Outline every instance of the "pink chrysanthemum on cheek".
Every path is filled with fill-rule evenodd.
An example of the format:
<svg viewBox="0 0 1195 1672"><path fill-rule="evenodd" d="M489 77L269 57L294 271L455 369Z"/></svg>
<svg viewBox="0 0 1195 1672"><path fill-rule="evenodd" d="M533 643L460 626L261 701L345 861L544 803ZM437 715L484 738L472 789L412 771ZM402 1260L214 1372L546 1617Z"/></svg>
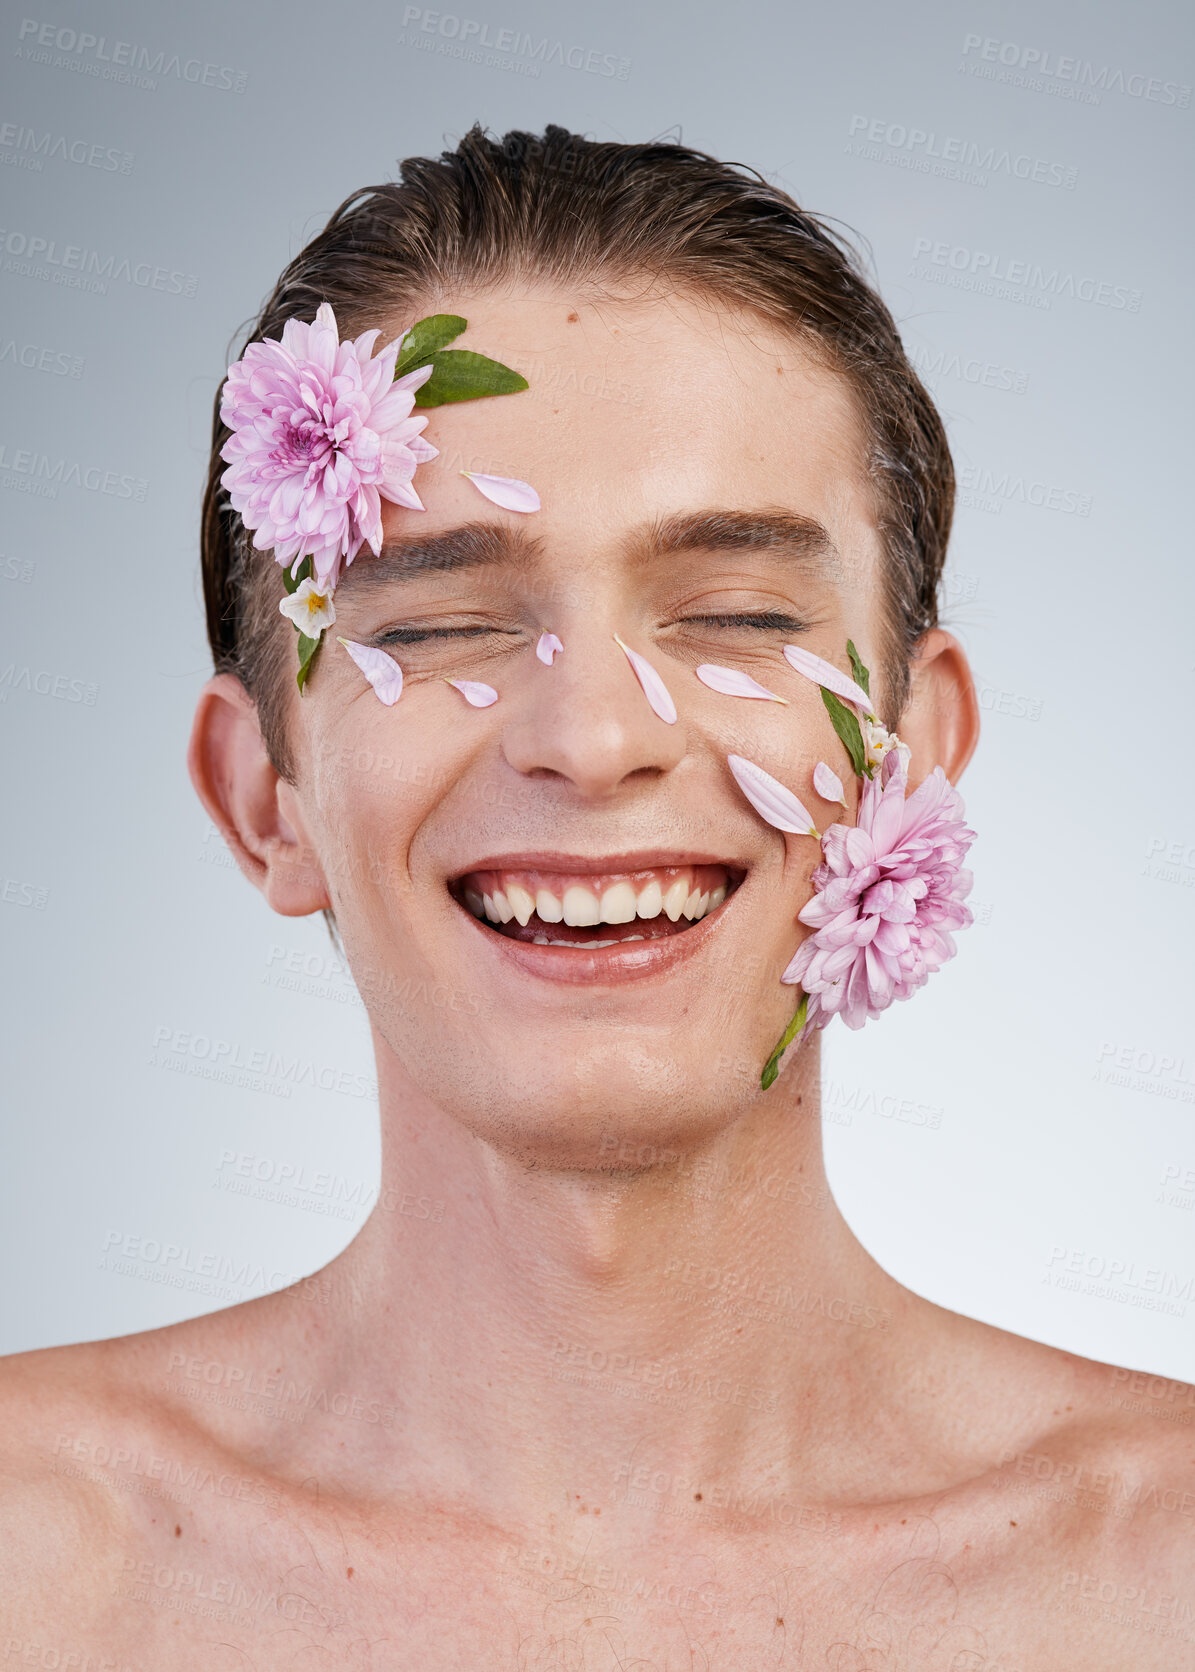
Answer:
<svg viewBox="0 0 1195 1672"><path fill-rule="evenodd" d="M437 456L438 450L421 438L427 416L411 417L416 391L432 374L431 364L394 380L400 337L371 359L378 329L340 343L332 307L324 302L311 325L294 319L284 325L281 342L270 339L250 344L239 362L230 367L221 402L221 420L234 432L220 453L230 466L220 478L247 529L255 530L254 546L288 567L310 554L319 590L330 590L365 542L377 554L382 538L381 497L416 510L425 508L410 483L417 465Z"/></svg>
<svg viewBox="0 0 1195 1672"><path fill-rule="evenodd" d="M957 950L951 931L971 924L973 915L964 900L972 885L972 874L961 865L976 834L963 820L961 798L938 765L906 800L907 775L904 762L894 749L886 755L879 775L863 782L856 826L834 824L821 839L824 861L812 873L815 894L797 916L816 931L802 943L781 978L785 983L800 984L809 997L806 1027L822 1027L837 1013L854 1030L896 1000L906 999Z"/></svg>

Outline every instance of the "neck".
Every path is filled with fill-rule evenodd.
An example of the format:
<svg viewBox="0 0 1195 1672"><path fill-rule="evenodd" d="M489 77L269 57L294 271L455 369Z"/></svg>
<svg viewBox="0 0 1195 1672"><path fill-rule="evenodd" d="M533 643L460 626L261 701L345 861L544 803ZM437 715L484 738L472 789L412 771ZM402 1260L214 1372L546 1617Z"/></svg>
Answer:
<svg viewBox="0 0 1195 1672"><path fill-rule="evenodd" d="M334 1367L333 1381L399 1408L394 1428L378 1434L368 1467L394 1487L483 1500L492 1512L536 1516L557 1507L561 1483L606 1502L646 1465L668 1479L720 1481L730 1491L836 1489L811 1475L811 1459L855 1457L850 1426L875 1420L877 1388L891 1385L895 1337L907 1350L910 1310L926 1306L882 1271L850 1232L826 1186L821 1144L818 1041L815 1037L740 1117L694 1147L665 1150L608 1135L593 1170L528 1165L472 1135L422 1096L381 1038L376 1038L383 1123L383 1173L379 1203L363 1231L333 1266L337 1298L304 1341Z"/></svg>

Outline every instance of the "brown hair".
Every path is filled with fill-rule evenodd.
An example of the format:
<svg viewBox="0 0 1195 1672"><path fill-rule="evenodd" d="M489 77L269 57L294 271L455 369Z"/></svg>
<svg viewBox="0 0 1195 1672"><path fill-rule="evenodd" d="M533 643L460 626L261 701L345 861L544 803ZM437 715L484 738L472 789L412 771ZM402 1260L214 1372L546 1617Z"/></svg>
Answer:
<svg viewBox="0 0 1195 1672"><path fill-rule="evenodd" d="M865 276L863 260L850 242L754 171L672 142L599 143L549 124L542 137L516 130L495 141L476 123L451 153L402 161L400 180L358 190L341 204L324 228L285 269L243 341L279 337L288 318L312 319L321 301L332 304L342 338L377 325L380 307L411 319L418 304L523 276L596 289L637 279L731 303L789 328L827 366L846 377L856 394L868 437L868 466L886 558L882 582L884 723L895 730L909 694L909 662L918 639L937 622L937 593L953 514L954 474L943 422L906 356L893 318ZM228 430L220 421L217 393L209 477L203 501L202 560L209 638L217 671L235 672L255 699L270 758L284 777L294 777L285 731L284 689L294 667L294 634L280 630L281 571L252 545L220 482Z"/></svg>

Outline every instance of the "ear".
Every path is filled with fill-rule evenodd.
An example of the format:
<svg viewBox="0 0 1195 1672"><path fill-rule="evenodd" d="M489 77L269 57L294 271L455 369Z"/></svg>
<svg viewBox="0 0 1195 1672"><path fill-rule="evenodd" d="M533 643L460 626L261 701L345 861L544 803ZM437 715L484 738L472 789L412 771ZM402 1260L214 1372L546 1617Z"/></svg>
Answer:
<svg viewBox="0 0 1195 1672"><path fill-rule="evenodd" d="M980 733L980 712L974 680L965 651L953 634L941 628L932 628L920 639L911 668L911 694L898 727L899 738L911 748L910 790L940 764L951 783L956 783L977 747Z"/></svg>
<svg viewBox="0 0 1195 1672"><path fill-rule="evenodd" d="M283 916L304 916L331 907L331 899L315 848L304 825L299 799L293 787L280 777L268 757L253 699L235 676L221 673L209 681L200 693L186 761L195 790L246 876L260 890L273 910Z"/></svg>

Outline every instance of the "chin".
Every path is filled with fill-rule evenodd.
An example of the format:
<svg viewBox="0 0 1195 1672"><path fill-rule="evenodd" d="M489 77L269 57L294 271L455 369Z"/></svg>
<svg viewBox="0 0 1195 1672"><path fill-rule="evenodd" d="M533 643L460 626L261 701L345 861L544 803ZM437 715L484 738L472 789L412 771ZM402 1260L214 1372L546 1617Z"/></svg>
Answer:
<svg viewBox="0 0 1195 1672"><path fill-rule="evenodd" d="M487 1050L484 1038L441 1053L430 1074L423 1067L418 1074L421 1091L464 1128L501 1152L529 1164L599 1173L655 1165L700 1146L734 1123L760 1085L754 1054L737 1053L742 1063L752 1062L753 1077L729 1071L726 1045L686 1048L673 1031L665 1042L656 1031L623 1026L599 1032L591 1027L579 1035L555 1028L519 1051L508 1032L501 1052Z"/></svg>

